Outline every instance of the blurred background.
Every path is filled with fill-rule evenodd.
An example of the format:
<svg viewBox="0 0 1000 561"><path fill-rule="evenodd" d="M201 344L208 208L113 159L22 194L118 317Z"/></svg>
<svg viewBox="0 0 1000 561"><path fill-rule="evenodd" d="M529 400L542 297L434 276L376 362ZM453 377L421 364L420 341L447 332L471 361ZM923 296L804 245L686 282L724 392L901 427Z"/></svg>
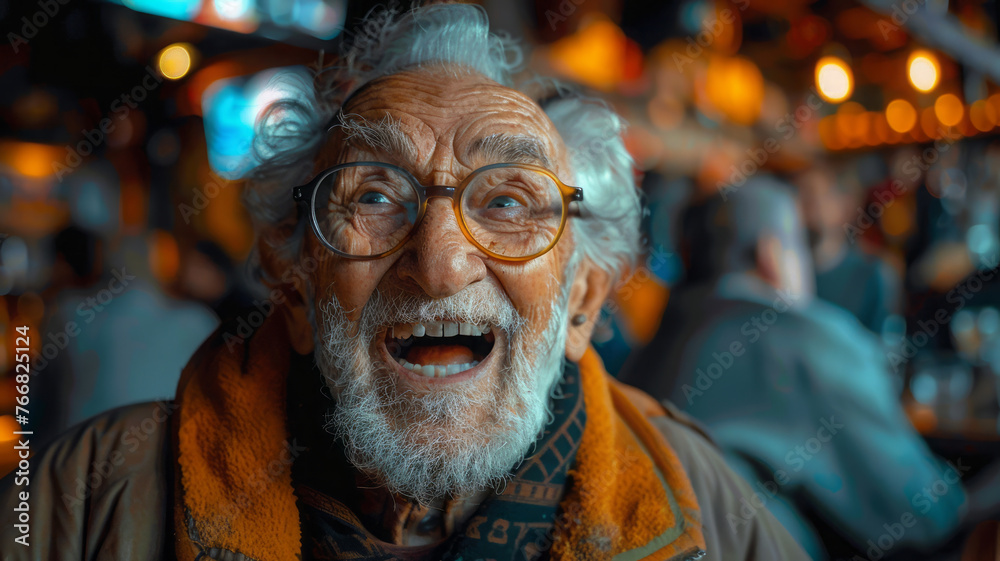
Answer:
<svg viewBox="0 0 1000 561"><path fill-rule="evenodd" d="M618 284L594 338L612 373L656 333L673 288L686 274L674 224L682 205L696 193L712 194L766 172L795 183L809 231L819 295L850 311L887 350L894 395L932 450L945 458L961 457L979 468L1000 456L1000 282L995 275L1000 249L1000 50L997 44L998 8L993 0L694 0L666 2L647 0L482 1L494 24L530 44L529 72L557 75L599 94L628 120L627 138L650 212L645 223L649 256L630 278ZM362 32L355 23L380 2L353 0L0 0L0 158L0 426L0 441L13 439L15 406L14 327L32 328L31 424L40 440L108 408L139 401L172 397L181 366L222 319L245 317L263 297L245 267L254 236L240 201L240 179L256 163L248 154L255 117L281 93L274 85L276 72L307 76L308 68L333 61L341 43ZM1 448L0 475L16 464L9 447Z"/></svg>

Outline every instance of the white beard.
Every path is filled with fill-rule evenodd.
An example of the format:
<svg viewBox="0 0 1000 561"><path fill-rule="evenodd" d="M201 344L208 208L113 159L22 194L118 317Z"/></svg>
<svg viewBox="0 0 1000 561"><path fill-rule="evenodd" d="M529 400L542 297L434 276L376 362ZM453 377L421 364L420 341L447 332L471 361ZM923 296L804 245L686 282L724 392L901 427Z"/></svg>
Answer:
<svg viewBox="0 0 1000 561"><path fill-rule="evenodd" d="M503 292L482 282L441 300L404 295L390 298L376 291L366 305L357 324L351 322L335 297L317 306L320 328L317 333L317 362L338 404L328 419L326 429L343 440L348 459L357 468L390 490L426 504L449 497L463 497L501 484L524 457L551 416L549 409L550 394L562 375L570 278L551 308L550 319L540 338L530 337L524 330L526 323ZM487 323L505 331L508 344L505 364L501 364L498 382L482 395L469 395L468 389L441 388L419 396L397 386L396 377L377 357L376 337L388 324L427 321L443 317L457 318L475 325Z"/></svg>

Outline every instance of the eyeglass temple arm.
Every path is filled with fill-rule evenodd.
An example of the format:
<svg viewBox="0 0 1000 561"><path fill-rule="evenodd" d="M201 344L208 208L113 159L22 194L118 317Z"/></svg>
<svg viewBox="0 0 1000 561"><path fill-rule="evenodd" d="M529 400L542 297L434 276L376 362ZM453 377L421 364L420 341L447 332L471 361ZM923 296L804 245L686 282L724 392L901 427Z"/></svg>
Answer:
<svg viewBox="0 0 1000 561"><path fill-rule="evenodd" d="M309 193L313 186L310 182L310 184L299 186L294 187L292 191L293 200L297 202L307 202Z"/></svg>

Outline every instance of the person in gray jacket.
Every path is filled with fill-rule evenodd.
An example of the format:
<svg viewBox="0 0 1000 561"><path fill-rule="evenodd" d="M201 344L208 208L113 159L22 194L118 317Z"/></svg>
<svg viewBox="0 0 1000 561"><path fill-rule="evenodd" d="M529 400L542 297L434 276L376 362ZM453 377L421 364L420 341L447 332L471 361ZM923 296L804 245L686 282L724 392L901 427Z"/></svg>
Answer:
<svg viewBox="0 0 1000 561"><path fill-rule="evenodd" d="M632 356L621 379L659 398L669 399L709 428L731 466L751 483L753 490L728 520L733 528L742 529L764 509L774 514L814 559L824 559L827 550L821 536L835 535L872 560L912 550L929 550L949 538L960 522L967 500L962 481L968 465L947 465L934 456L906 418L891 380L885 353L874 336L846 311L813 297L809 251L792 189L773 178L758 177L689 206L682 219L681 236L688 267L686 280L673 292L660 327L650 345Z"/></svg>

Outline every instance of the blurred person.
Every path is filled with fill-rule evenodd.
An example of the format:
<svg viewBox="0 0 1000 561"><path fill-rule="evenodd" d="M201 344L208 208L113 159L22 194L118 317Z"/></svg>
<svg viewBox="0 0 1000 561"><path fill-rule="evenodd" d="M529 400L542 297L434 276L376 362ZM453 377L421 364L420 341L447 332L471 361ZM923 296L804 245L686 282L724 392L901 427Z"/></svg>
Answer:
<svg viewBox="0 0 1000 561"><path fill-rule="evenodd" d="M173 286L180 297L200 302L211 308L224 321L238 316L253 307L253 298L243 282L239 269L225 250L213 241L207 240L200 240L182 252L177 279Z"/></svg>
<svg viewBox="0 0 1000 561"><path fill-rule="evenodd" d="M884 321L891 315L900 313L902 302L902 283L896 271L882 259L861 249L861 238L847 232L850 225L860 229L858 214L862 201L849 179L839 177L832 166L820 160L791 178L798 189L814 263L816 295L849 311L870 330L876 334L882 334Z"/></svg>
<svg viewBox="0 0 1000 561"><path fill-rule="evenodd" d="M637 558L672 560L805 559L805 555L769 513L760 513L740 536L730 531L725 517L750 490L688 419L610 378L588 343L594 322L615 280L638 253L641 208L619 118L604 104L571 93L538 101L513 86L523 53L509 38L492 33L481 7L452 4L417 8L400 16L373 13L341 70L298 85L301 96L270 108L259 125L263 163L244 195L258 233L257 258L271 298L206 341L185 370L174 403L123 408L78 427L32 459L32 548L8 547L9 558L254 559L576 559ZM0 504L9 511L17 504L17 489L8 477L0 491ZM75 481L98 481L74 496ZM15 530L7 524L3 539L12 544Z"/></svg>
<svg viewBox="0 0 1000 561"><path fill-rule="evenodd" d="M758 510L769 509L815 560L826 558L826 548L843 540L872 559L915 549L931 548L949 538L962 516L967 498L960 482L963 466L946 466L936 459L906 418L891 383L886 357L876 338L844 310L813 297L811 263L805 233L791 188L773 178L759 177L688 207L681 222L681 243L688 267L686 279L673 293L656 337L629 362L621 378L658 398L669 399L707 426L733 468L753 484L753 492L745 496L746 503L730 522L739 535ZM906 530L890 537L891 551L875 551L885 523L894 529L905 514ZM941 481L946 481L943 492L924 493Z"/></svg>
<svg viewBox="0 0 1000 561"><path fill-rule="evenodd" d="M217 317L204 306L171 297L137 270L128 267L110 267L103 258L103 242L91 232L77 227L69 227L54 238L54 279L64 288L54 295L54 311L48 319L33 363L39 406L38 442L48 440L68 427L120 406L173 397L182 368L198 346L218 325ZM67 281L65 263L70 265L76 280Z"/></svg>
<svg viewBox="0 0 1000 561"><path fill-rule="evenodd" d="M56 347L61 342L64 332L65 317L74 314L77 301L68 296L95 284L102 276L104 246L101 238L88 230L72 225L58 232L51 240L52 265L48 284L41 294L52 310L46 317L43 333L56 331ZM66 390L68 364L52 359L57 366L49 368L52 374L34 377L33 392L36 397L35 414L32 418L32 429L41 441L50 439L67 427L70 395ZM39 372L37 358L34 371Z"/></svg>

